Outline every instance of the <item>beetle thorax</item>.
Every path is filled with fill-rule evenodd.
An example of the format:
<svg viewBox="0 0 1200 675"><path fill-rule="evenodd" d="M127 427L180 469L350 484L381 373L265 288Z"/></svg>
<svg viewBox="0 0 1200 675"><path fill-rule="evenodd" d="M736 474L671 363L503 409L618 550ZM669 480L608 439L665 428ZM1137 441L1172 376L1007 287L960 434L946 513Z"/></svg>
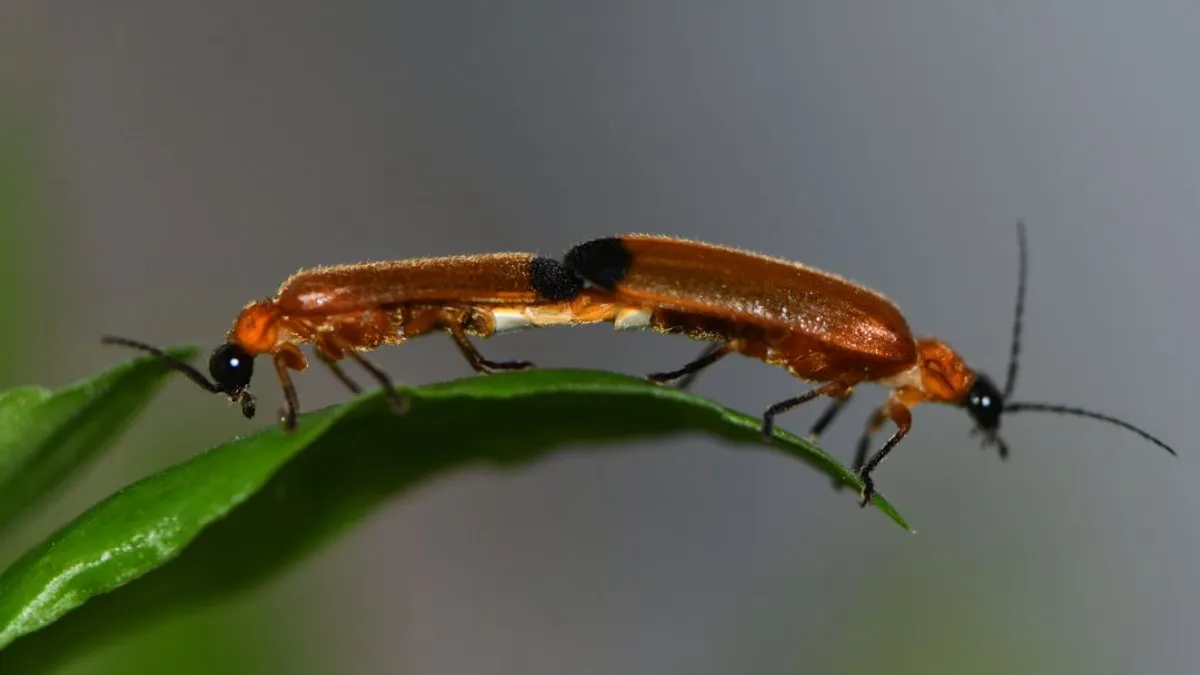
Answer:
<svg viewBox="0 0 1200 675"><path fill-rule="evenodd" d="M964 361L959 354L941 339L930 337L924 337L917 340L918 354L918 367L921 373L921 390L927 401L946 403L959 403L965 399L975 379L975 373Z"/></svg>
<svg viewBox="0 0 1200 675"><path fill-rule="evenodd" d="M272 301L257 301L249 304L242 310L229 333L229 340L238 344L250 354L254 355L269 352L275 347L279 336L279 322L280 312Z"/></svg>

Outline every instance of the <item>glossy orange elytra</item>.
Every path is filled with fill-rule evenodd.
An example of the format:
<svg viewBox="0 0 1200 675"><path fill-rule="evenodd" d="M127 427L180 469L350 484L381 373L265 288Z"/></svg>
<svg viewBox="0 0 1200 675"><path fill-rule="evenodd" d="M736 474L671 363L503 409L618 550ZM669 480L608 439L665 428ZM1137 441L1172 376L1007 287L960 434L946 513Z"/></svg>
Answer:
<svg viewBox="0 0 1200 675"><path fill-rule="evenodd" d="M865 485L861 502L865 507L874 491L872 472L912 427L912 407L928 401L964 407L986 442L997 445L1003 458L1009 451L997 432L1004 412L1039 411L1088 417L1121 426L1176 454L1166 443L1120 419L1075 407L1010 400L1015 384L1027 271L1026 237L1023 223L1019 223L1020 273L1008 378L1002 391L991 379L968 366L956 351L938 337L915 337L900 310L885 296L841 277L806 266L727 247L669 237L638 234L592 240L572 248L563 259L566 268L606 295L608 318L620 329L646 329L681 334L716 343L698 358L677 370L648 376L653 381L665 383L688 378L734 351L785 368L798 378L820 384L802 394L771 406L762 417L762 433L770 439L775 416L823 395L834 400L809 430L815 441L843 407L858 384L875 383L892 389L888 400L872 413L860 442L854 465ZM868 459L870 440L889 419L897 431Z"/></svg>

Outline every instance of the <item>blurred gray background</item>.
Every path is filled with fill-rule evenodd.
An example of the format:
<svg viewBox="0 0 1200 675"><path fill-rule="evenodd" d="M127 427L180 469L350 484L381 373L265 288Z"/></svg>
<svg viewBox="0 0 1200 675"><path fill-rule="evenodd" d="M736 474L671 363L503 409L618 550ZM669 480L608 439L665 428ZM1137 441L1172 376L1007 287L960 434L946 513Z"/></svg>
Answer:
<svg viewBox="0 0 1200 675"><path fill-rule="evenodd" d="M703 437L562 455L519 472L472 471L447 477L400 498L272 585L133 637L69 667L82 672L230 672L581 675L593 673L1183 673L1200 660L1194 430L1196 248L1200 247L1200 4L1185 2L605 2L181 3L6 0L0 7L0 113L36 120L41 223L25 255L29 313L7 323L23 355L4 383L64 384L129 357L97 342L108 331L162 343L217 344L244 301L268 295L295 268L317 264L503 250L557 254L581 239L634 230L674 234L748 248L833 270L888 293L918 330L948 339L977 367L1003 378L1017 274L1016 219L1030 225L1031 277L1020 398L1071 403L1120 415L1178 445L1180 460L1100 422L1028 414L1005 420L1011 461L981 451L962 412L934 406L917 409L914 432L877 474L880 486L920 531L908 536L806 467L775 453L733 451ZM181 380L173 383L117 449L12 546L15 551L119 486L259 425ZM505 336L480 345L491 358L533 358L542 366L589 366L639 374L680 365L699 349L686 340L592 328ZM739 357L715 366L696 390L752 414L802 388L784 373ZM435 336L376 357L404 382L432 382L469 374L449 341ZM848 462L863 419L884 392L867 387L822 444ZM334 380L318 368L297 380L307 410L346 399ZM278 407L277 390L265 376L257 389L266 411ZM802 432L819 411L810 407L780 421Z"/></svg>

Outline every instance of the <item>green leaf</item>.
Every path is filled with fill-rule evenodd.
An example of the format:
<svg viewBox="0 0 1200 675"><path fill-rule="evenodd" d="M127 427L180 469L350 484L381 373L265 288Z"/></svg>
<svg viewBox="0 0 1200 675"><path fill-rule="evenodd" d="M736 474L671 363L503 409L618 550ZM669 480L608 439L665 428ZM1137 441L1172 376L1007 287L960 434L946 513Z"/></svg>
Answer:
<svg viewBox="0 0 1200 675"><path fill-rule="evenodd" d="M170 371L158 359L142 358L119 366L55 392L37 387L23 387L0 393L0 531L38 501L46 498L72 474L92 461L115 440L128 423L154 396ZM197 351L189 348L170 350L177 358L191 358Z"/></svg>
<svg viewBox="0 0 1200 675"><path fill-rule="evenodd" d="M94 507L0 575L0 647L62 619L0 653L0 672L30 673L89 645L102 643L145 621L252 586L270 578L389 498L446 471L481 462L503 467L519 466L570 444L608 442L700 431L749 448L776 448L851 486L861 487L856 476L823 451L783 431L771 447L761 442L757 420L682 391L626 376L597 371L537 370L470 378L408 390L414 401L408 416L395 415L377 391L344 405L304 415L295 434L287 434L276 425L213 449L130 486ZM874 504L903 528L909 527L880 494Z"/></svg>

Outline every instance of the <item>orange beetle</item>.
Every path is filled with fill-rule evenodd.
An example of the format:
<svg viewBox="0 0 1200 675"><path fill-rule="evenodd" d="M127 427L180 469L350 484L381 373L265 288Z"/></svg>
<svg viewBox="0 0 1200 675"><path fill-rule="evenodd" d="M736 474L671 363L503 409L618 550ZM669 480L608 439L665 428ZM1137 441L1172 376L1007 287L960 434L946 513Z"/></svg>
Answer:
<svg viewBox="0 0 1200 675"><path fill-rule="evenodd" d="M1039 411L1076 415L1110 422L1134 432L1175 454L1169 446L1142 430L1107 415L1068 406L1009 401L1015 385L1027 262L1024 224L1019 222L1020 278L1008 379L1003 390L972 368L943 339L914 336L900 310L885 296L834 274L803 265L727 247L663 236L638 234L592 240L572 248L563 259L566 269L607 294L610 318L618 329L651 329L718 343L679 370L650 375L648 379L663 383L689 378L730 353L740 353L786 369L798 378L820 384L802 394L770 406L762 417L762 434L771 439L775 416L823 395L834 400L809 431L814 440L826 429L860 383L876 383L892 389L888 400L871 414L854 463L865 485L861 503L866 506L875 488L870 474L912 428L912 407L928 401L964 407L988 443L996 444L1003 458L1009 451L997 432L1003 413ZM870 439L890 419L898 429L868 460Z"/></svg>
<svg viewBox="0 0 1200 675"><path fill-rule="evenodd" d="M360 352L439 330L447 331L475 371L482 372L531 368L532 362L495 362L482 358L467 335L486 336L532 326L566 324L586 321L586 310L573 311L571 302L581 291L583 283L554 260L523 253L499 253L344 265L302 270L283 282L275 297L249 303L237 317L224 343L214 350L209 361L210 380L193 367L146 343L108 335L103 342L131 347L159 356L202 388L239 403L246 418L255 416L255 399L249 391L255 356L270 354L284 392L285 408L281 416L286 430L295 429L299 403L289 371L305 371L308 363L298 343L313 343L315 353L354 394L362 390L336 363L345 357L352 358L386 389L392 405L401 412L408 404L384 372L367 360Z"/></svg>

